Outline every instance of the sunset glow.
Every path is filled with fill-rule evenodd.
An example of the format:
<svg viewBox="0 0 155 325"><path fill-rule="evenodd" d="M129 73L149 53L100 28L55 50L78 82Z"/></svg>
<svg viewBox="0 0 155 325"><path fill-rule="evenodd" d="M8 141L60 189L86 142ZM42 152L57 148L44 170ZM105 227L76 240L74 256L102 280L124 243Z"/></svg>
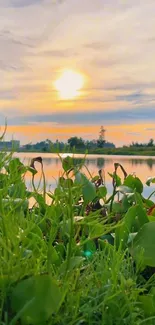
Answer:
<svg viewBox="0 0 155 325"><path fill-rule="evenodd" d="M43 141L48 137L52 142L56 139L65 141L72 136L78 136L88 140L97 138L101 124L106 128L106 140L112 142L117 146L138 142L148 143L150 138L155 139L155 127L153 123L155 119L155 75L154 71L155 65L154 61L155 47L154 37L155 21L154 17L155 7L155 0L146 1L141 0L137 2L133 0L120 1L68 0L61 1L55 0L55 4L50 0L0 0L0 39L1 43L0 62L0 125L4 125L6 117L8 126L7 132L9 140L13 136L20 139L22 143ZM39 16L39 22L34 18Z"/></svg>
<svg viewBox="0 0 155 325"><path fill-rule="evenodd" d="M63 72L58 80L56 80L55 85L55 87L58 92L61 99L65 99L65 100L69 99L73 99L78 96L79 96L79 92L82 87L83 87L84 83L84 79L82 75L81 74L71 70L67 70Z"/></svg>

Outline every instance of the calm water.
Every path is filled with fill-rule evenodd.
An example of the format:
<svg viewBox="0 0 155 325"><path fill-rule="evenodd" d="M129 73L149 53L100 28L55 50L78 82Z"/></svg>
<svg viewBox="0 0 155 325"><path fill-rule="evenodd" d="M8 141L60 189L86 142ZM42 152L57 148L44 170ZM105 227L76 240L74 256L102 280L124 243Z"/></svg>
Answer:
<svg viewBox="0 0 155 325"><path fill-rule="evenodd" d="M144 183L149 176L155 176L155 157L123 156L92 155L88 155L86 160L86 164L92 174L95 175L97 174L99 169L103 168L105 172L106 178L106 184L108 188L108 192L111 192L112 188L111 179L107 172L114 172L114 163L118 162L123 165L127 173L135 173ZM45 174L46 175L47 189L52 191L57 185L57 181L58 177L62 174L62 169L61 162L59 158L56 154L46 153L18 153L14 155L20 158L24 164L29 164L32 158L40 155L43 159ZM155 184L150 187L145 186L144 191L145 196L148 196L155 188ZM40 176L40 164L36 162L36 167L39 171L36 177L36 184L38 184ZM30 174L27 174L26 179L27 186L30 187L31 181ZM85 155L73 155L77 159L82 159ZM60 156L64 157L68 155L63 154Z"/></svg>

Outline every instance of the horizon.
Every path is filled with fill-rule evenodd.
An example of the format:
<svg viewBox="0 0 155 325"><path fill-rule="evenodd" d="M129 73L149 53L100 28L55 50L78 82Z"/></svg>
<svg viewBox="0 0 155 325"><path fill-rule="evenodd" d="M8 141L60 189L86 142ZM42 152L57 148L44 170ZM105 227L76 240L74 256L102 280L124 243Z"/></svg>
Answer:
<svg viewBox="0 0 155 325"><path fill-rule="evenodd" d="M154 57L155 51L154 22L155 1L151 0L147 4L144 0L134 1L112 0L108 1L80 0L65 0L61 1L43 0L1 0L0 7L0 39L1 43L0 66L1 87L0 92L0 123L2 130L7 117L8 125L6 139L15 138L20 140L23 145L31 141L35 143L47 139L65 141L72 136L76 136L91 140L98 137L100 125L105 125L107 141L112 142L118 147L133 141L147 143L150 138L155 138L155 126L153 122L155 115L155 92Z"/></svg>
<svg viewBox="0 0 155 325"><path fill-rule="evenodd" d="M55 139L42 139L38 141L38 140L35 142L31 141L27 143L28 142L22 143L21 143L20 139L16 138L8 138L8 136L4 135L3 138L2 142L7 143L7 142L11 143L12 142L19 142L19 144L21 148L25 146L30 144L32 146L40 143L41 145L41 142L51 141L51 143L56 144L57 140L59 144L63 143L64 145L68 145L68 140L71 138L73 138L77 136L72 136L64 140L58 138L54 140ZM132 144L139 145L143 145L147 147L149 142L153 140L153 146L155 146L155 140L152 138L148 139L150 140L146 142L134 141L130 143L125 143L121 146L117 145L113 142L111 142L105 137L105 144L115 145L115 148L128 147L132 146ZM76 138L80 139L81 138L84 142L86 146L87 141L93 142L97 144L97 142L99 138L99 134L98 133L98 138L92 138L94 139L79 137ZM103 148L101 149L104 149L104 145ZM105 148L107 148L106 145Z"/></svg>

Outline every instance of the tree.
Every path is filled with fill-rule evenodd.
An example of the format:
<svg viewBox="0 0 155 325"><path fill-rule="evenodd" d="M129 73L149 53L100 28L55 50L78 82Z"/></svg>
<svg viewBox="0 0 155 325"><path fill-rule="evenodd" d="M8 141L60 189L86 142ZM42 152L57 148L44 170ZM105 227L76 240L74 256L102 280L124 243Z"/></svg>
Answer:
<svg viewBox="0 0 155 325"><path fill-rule="evenodd" d="M153 147L154 145L154 140L151 138L148 143L148 147Z"/></svg>
<svg viewBox="0 0 155 325"><path fill-rule="evenodd" d="M28 149L28 151L32 149L33 145L32 147L32 143L29 143L24 146L27 151Z"/></svg>
<svg viewBox="0 0 155 325"><path fill-rule="evenodd" d="M85 145L84 141L81 137L79 138L75 136L76 137L72 137L68 139L68 143L72 149L74 147L77 148L81 148L85 147Z"/></svg>
<svg viewBox="0 0 155 325"><path fill-rule="evenodd" d="M146 145L142 143L135 142L131 142L133 143L128 147L132 148L136 148L145 147Z"/></svg>
<svg viewBox="0 0 155 325"><path fill-rule="evenodd" d="M99 139L97 140L97 144L98 148L103 148L105 144L105 133L106 131L103 126L101 126L99 134Z"/></svg>

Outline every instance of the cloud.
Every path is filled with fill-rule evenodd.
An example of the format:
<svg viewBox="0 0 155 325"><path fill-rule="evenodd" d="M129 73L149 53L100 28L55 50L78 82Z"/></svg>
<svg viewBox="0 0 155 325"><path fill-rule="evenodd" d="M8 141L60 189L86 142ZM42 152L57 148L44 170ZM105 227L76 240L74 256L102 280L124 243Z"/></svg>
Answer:
<svg viewBox="0 0 155 325"><path fill-rule="evenodd" d="M84 48L98 51L105 50L103 49L107 50L107 48L111 48L112 44L109 42L89 42L91 43L87 43L83 45Z"/></svg>
<svg viewBox="0 0 155 325"><path fill-rule="evenodd" d="M2 0L2 4L0 5L5 6L16 8L20 8L29 6L37 4L42 2L45 0L7 0L9 1L5 0L4 1Z"/></svg>
<svg viewBox="0 0 155 325"><path fill-rule="evenodd" d="M154 0L145 1L141 0L136 1L132 0L101 1L87 0L66 0L58 5L53 5L53 0L0 0L0 40L1 44L0 59L0 79L4 89L0 94L0 110L10 114L10 123L16 123L16 119L12 120L11 115L18 115L17 122L24 124L24 115L30 112L32 116L26 119L29 124L32 118L34 124L42 120L69 123L95 123L99 124L101 120L109 125L113 123L129 123L147 121L154 118L155 92L154 58L155 50L154 34L155 26L154 14L155 6ZM60 70L67 67L83 72L88 79L80 97L70 102L60 101L52 87L53 82L57 77ZM75 111L79 110L79 112L67 114L69 110ZM62 112L57 115L53 112ZM36 121L35 115L37 111Z"/></svg>
<svg viewBox="0 0 155 325"><path fill-rule="evenodd" d="M95 66L100 68L104 67L105 68L116 66L124 64L123 63L120 58L119 60L115 58L113 58L109 59L107 54L107 58L103 59L102 58L98 59L94 59L90 62Z"/></svg>
<svg viewBox="0 0 155 325"><path fill-rule="evenodd" d="M29 69L29 68L25 61L24 57L29 50L32 46L25 40L20 38L12 33L8 30L2 29L0 32L1 51L0 52L0 70L13 71L20 71L26 69L30 70Z"/></svg>
<svg viewBox="0 0 155 325"><path fill-rule="evenodd" d="M155 131L155 128L145 128L145 131Z"/></svg>
<svg viewBox="0 0 155 325"><path fill-rule="evenodd" d="M121 91L126 90L130 91L130 90L134 92L135 89L140 91L150 88L155 87L155 81L153 82L149 82L149 81L147 82L143 81L139 82L141 81L136 82L134 81L130 83L126 82L119 82L121 81L117 82L119 83L113 84L113 86L108 86L103 89L105 89L110 91L114 91L116 90Z"/></svg>
<svg viewBox="0 0 155 325"><path fill-rule="evenodd" d="M41 55L41 56L50 57L63 58L64 56L64 58L76 56L78 55L78 53L71 49L64 49L60 50L54 49L56 50L46 50L35 54L38 56Z"/></svg>
<svg viewBox="0 0 155 325"><path fill-rule="evenodd" d="M65 125L65 124L69 125L70 124L86 125L95 124L99 125L101 124L105 125L120 124L124 123L127 124L131 124L132 122L137 123L143 123L144 121L151 122L155 117L155 111L153 107L146 110L146 108L137 109L131 110L128 109L111 111L102 111L88 112L84 112L69 113L65 112L49 114L40 115L24 116L17 116L13 118L8 119L8 125L25 125L34 123L40 123L40 124L48 122L56 123Z"/></svg>
<svg viewBox="0 0 155 325"><path fill-rule="evenodd" d="M10 90L0 90L0 100L9 100L17 98L16 97L12 90L8 89Z"/></svg>
<svg viewBox="0 0 155 325"><path fill-rule="evenodd" d="M127 132L126 135L140 136L142 134L139 132Z"/></svg>
<svg viewBox="0 0 155 325"><path fill-rule="evenodd" d="M116 96L117 99L119 100L123 100L131 102L138 102L144 98L145 96L145 94L144 94L140 92L141 93L134 93L123 95Z"/></svg>
<svg viewBox="0 0 155 325"><path fill-rule="evenodd" d="M0 135L1 133L1 125L5 125L5 119L6 121L5 114L4 116L1 112L0 114Z"/></svg>

